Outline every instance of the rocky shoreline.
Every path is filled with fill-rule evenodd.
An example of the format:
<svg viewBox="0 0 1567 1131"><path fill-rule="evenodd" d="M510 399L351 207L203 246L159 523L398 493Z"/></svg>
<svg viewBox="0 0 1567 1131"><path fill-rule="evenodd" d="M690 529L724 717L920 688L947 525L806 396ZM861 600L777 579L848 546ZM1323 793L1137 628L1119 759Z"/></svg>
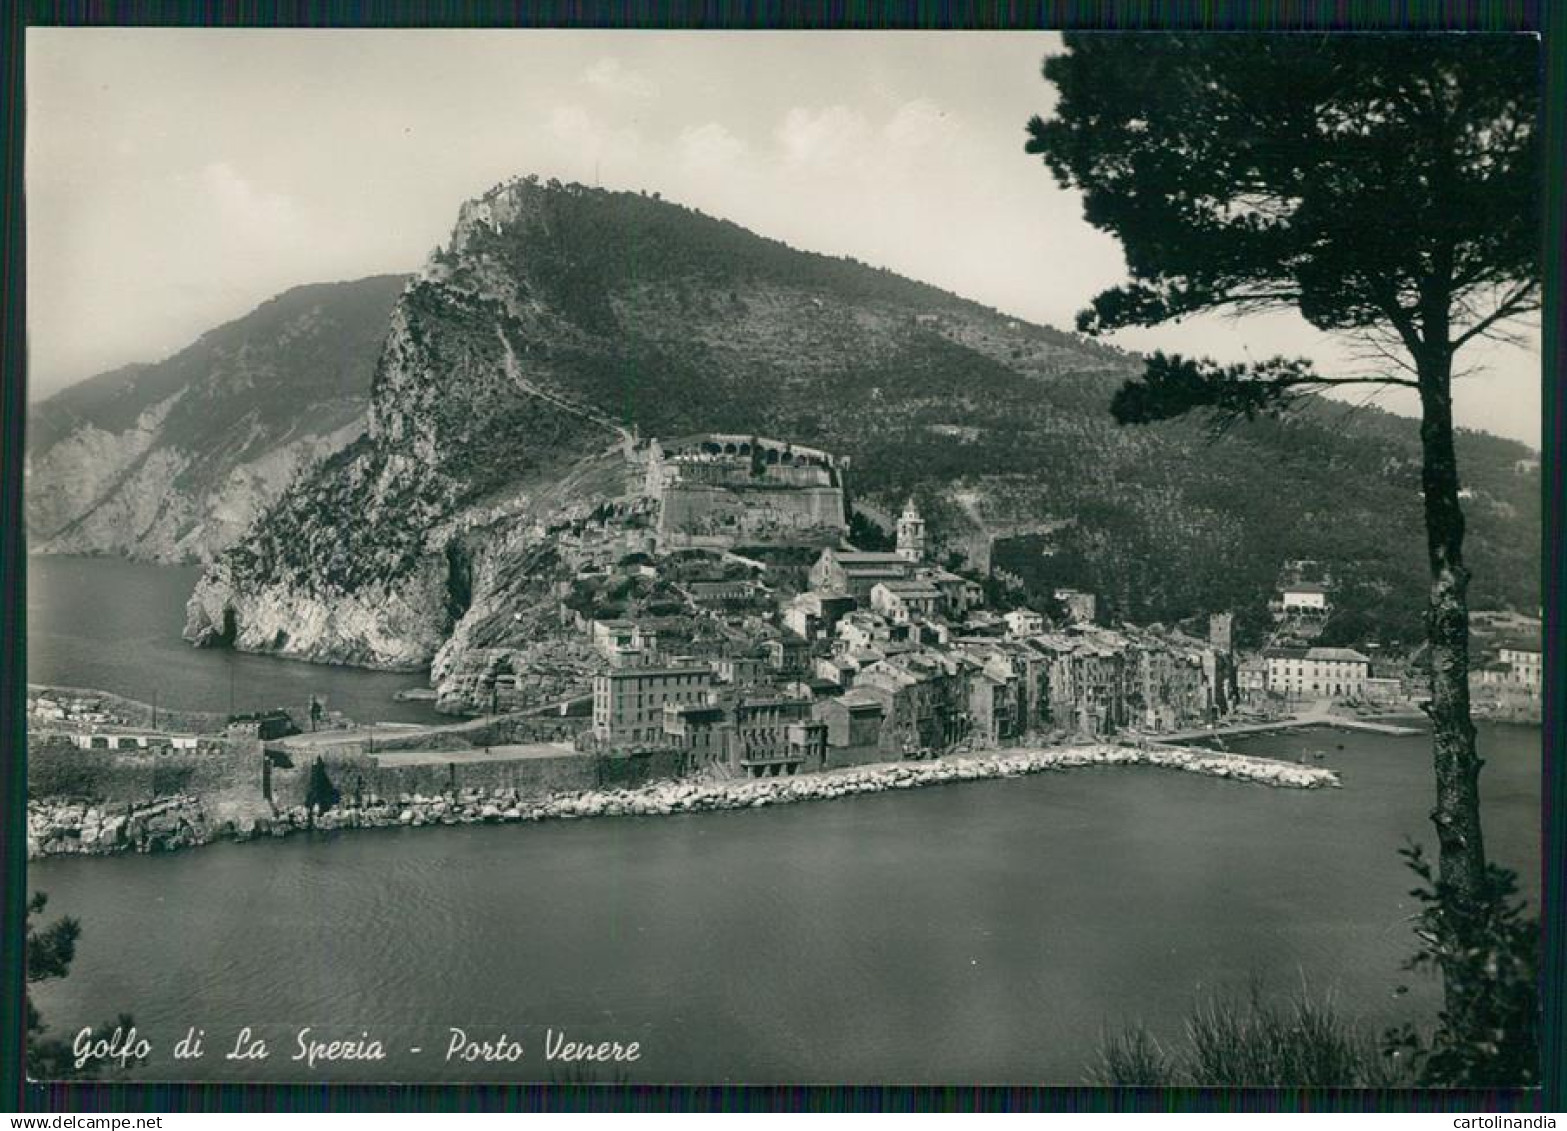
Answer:
<svg viewBox="0 0 1567 1131"><path fill-rule="evenodd" d="M1253 757L1171 747L1098 745L987 753L927 762L883 763L800 776L737 780L667 781L636 789L597 790L537 797L522 796L516 790L471 790L436 796L367 797L340 804L314 817L300 806L242 826L209 818L199 799L180 795L120 812L81 802L30 801L28 808L28 859L62 855L102 855L175 850L226 839L245 840L260 836L285 836L298 831L559 820L749 809L966 781L997 779L1090 766L1148 766L1285 788L1329 788L1341 785L1333 771Z"/></svg>
<svg viewBox="0 0 1567 1131"><path fill-rule="evenodd" d="M28 801L28 860L55 855L107 855L130 851L147 852L168 851L207 844L229 830L212 826L198 797L177 794L145 804L132 806L65 801Z"/></svg>

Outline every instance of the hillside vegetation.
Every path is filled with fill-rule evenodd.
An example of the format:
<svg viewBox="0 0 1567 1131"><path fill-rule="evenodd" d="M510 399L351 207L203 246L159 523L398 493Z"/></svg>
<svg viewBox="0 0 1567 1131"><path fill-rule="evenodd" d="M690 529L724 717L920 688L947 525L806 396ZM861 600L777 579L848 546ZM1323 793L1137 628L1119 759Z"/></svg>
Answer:
<svg viewBox="0 0 1567 1131"><path fill-rule="evenodd" d="M1322 400L1289 419L1238 427L1216 440L1189 423L1121 430L1108 414L1109 397L1139 361L1101 345L1017 319L871 266L802 252L652 196L515 180L463 206L451 239L399 297L376 369L366 434L298 483L207 576L193 606L192 636L210 640L229 619L239 646L375 664L417 665L494 596L484 578L508 574L502 559L534 552L515 524L524 512L543 529L552 519L537 508L566 470L627 438L715 429L780 436L850 456L849 492L886 511L917 495L941 553L970 553L976 533L1067 519L1047 548L1024 540L997 553L1037 586L1072 585L1097 592L1111 617L1170 621L1229 607L1257 625L1283 560L1323 558L1340 581L1346 623L1390 639L1413 639L1425 586L1414 422ZM1532 608L1538 601L1539 472L1514 466L1531 453L1520 444L1469 433L1461 441L1471 516L1476 602ZM471 600L453 603L445 592L453 553L472 566ZM593 501L575 495L555 501L570 511Z"/></svg>
<svg viewBox="0 0 1567 1131"><path fill-rule="evenodd" d="M274 502L299 469L336 450L362 429L375 364L391 311L406 276L380 276L349 283L301 286L278 295L244 317L213 330L163 362L125 367L74 385L32 407L28 422L26 514L32 549L45 552L108 553L164 561L207 560L233 543L258 513Z"/></svg>

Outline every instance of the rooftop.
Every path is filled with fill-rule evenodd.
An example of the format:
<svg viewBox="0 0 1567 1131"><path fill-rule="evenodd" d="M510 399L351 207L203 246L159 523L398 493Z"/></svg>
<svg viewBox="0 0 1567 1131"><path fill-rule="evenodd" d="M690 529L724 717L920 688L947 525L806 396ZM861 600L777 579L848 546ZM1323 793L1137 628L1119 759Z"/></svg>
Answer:
<svg viewBox="0 0 1567 1131"><path fill-rule="evenodd" d="M599 674L610 679L621 679L681 675L702 675L711 676L711 669L706 666L667 666L663 667L641 666L614 668Z"/></svg>
<svg viewBox="0 0 1567 1131"><path fill-rule="evenodd" d="M556 758L580 756L569 743L550 742L496 745L486 751L476 750L393 751L379 752L369 756L380 766L442 766L450 764L502 763L544 758Z"/></svg>
<svg viewBox="0 0 1567 1131"><path fill-rule="evenodd" d="M941 568L927 568L922 573L922 578L933 583L960 583L967 580L961 576Z"/></svg>
<svg viewBox="0 0 1567 1131"><path fill-rule="evenodd" d="M1512 638L1501 642L1498 647L1502 649L1540 654L1542 650L1540 639L1522 638Z"/></svg>
<svg viewBox="0 0 1567 1131"><path fill-rule="evenodd" d="M722 706L714 704L683 704L665 703L663 709L666 715L679 716L686 719L697 720L717 720L723 718L724 710Z"/></svg>
<svg viewBox="0 0 1567 1131"><path fill-rule="evenodd" d="M828 550L840 564L847 565L853 564L864 565L882 564L906 567L911 564L904 558L893 552L862 551L854 550Z"/></svg>
<svg viewBox="0 0 1567 1131"><path fill-rule="evenodd" d="M1346 648L1314 647L1304 652L1307 660L1370 663L1369 657L1355 650Z"/></svg>
<svg viewBox="0 0 1567 1131"><path fill-rule="evenodd" d="M892 594L902 597L921 597L936 599L940 598L940 591L928 582L918 581L892 580L879 583L881 588Z"/></svg>

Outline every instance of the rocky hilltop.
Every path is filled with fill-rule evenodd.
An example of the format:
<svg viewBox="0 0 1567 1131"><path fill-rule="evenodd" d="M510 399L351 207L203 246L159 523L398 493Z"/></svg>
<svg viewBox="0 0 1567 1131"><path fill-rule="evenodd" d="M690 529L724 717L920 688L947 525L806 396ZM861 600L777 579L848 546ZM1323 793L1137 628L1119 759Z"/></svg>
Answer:
<svg viewBox="0 0 1567 1131"><path fill-rule="evenodd" d="M885 513L916 492L940 552L968 557L988 534L1049 530L1050 581L1095 590L1110 615L1145 621L1264 606L1283 559L1331 560L1373 607L1417 631L1424 571L1414 422L1329 402L1213 440L1195 423L1119 430L1108 415L1109 398L1137 360L1075 336L1027 323L868 265L803 252L655 197L524 179L503 184L461 208L452 236L399 295L376 367L365 431L302 477L204 576L189 606L189 639L322 661L415 669L430 662L447 698L473 664L552 630L561 538L633 537L643 525L632 440L709 430L780 437L851 457L848 489L862 515ZM1535 601L1539 474L1518 472L1523 446L1469 434L1462 441L1471 505L1477 601Z"/></svg>
<svg viewBox="0 0 1567 1131"><path fill-rule="evenodd" d="M404 276L379 276L355 282L295 287L239 319L216 329L164 362L121 368L69 388L31 408L28 428L25 499L29 545L34 552L110 554L162 562L209 561L233 543L254 519L277 499L299 471L340 448L362 431L374 365Z"/></svg>

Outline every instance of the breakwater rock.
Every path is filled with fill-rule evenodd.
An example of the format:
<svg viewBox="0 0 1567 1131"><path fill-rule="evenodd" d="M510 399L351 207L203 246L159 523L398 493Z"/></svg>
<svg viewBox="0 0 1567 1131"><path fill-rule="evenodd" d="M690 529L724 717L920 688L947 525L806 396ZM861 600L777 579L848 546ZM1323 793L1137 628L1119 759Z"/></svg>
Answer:
<svg viewBox="0 0 1567 1131"><path fill-rule="evenodd" d="M511 788L471 789L432 795L360 796L313 816L302 805L240 825L210 821L197 799L180 795L150 805L112 811L78 803L29 803L29 856L168 850L227 839L288 835L297 831L498 823L751 809L802 801L822 800L964 781L986 780L1093 766L1148 766L1279 787L1309 789L1339 787L1339 777L1330 770L1258 758L1173 747L1098 745L983 753L922 762L883 763L806 775L732 780L669 780L638 788L593 790L539 795Z"/></svg>
<svg viewBox="0 0 1567 1131"><path fill-rule="evenodd" d="M206 844L233 830L210 823L199 799L182 793L139 805L74 802L29 801L28 807L28 858L61 855L100 855L131 851L144 852L163 851Z"/></svg>
<svg viewBox="0 0 1567 1131"><path fill-rule="evenodd" d="M592 791L555 797L514 819L568 819L599 816L651 815L708 810L729 810L874 793L962 781L985 780L1090 766L1152 766L1280 787L1314 789L1341 785L1333 771L1264 759L1163 747L1145 749L1106 744L1090 746L984 754L933 761L880 764L800 776L713 782L665 782L634 790Z"/></svg>

